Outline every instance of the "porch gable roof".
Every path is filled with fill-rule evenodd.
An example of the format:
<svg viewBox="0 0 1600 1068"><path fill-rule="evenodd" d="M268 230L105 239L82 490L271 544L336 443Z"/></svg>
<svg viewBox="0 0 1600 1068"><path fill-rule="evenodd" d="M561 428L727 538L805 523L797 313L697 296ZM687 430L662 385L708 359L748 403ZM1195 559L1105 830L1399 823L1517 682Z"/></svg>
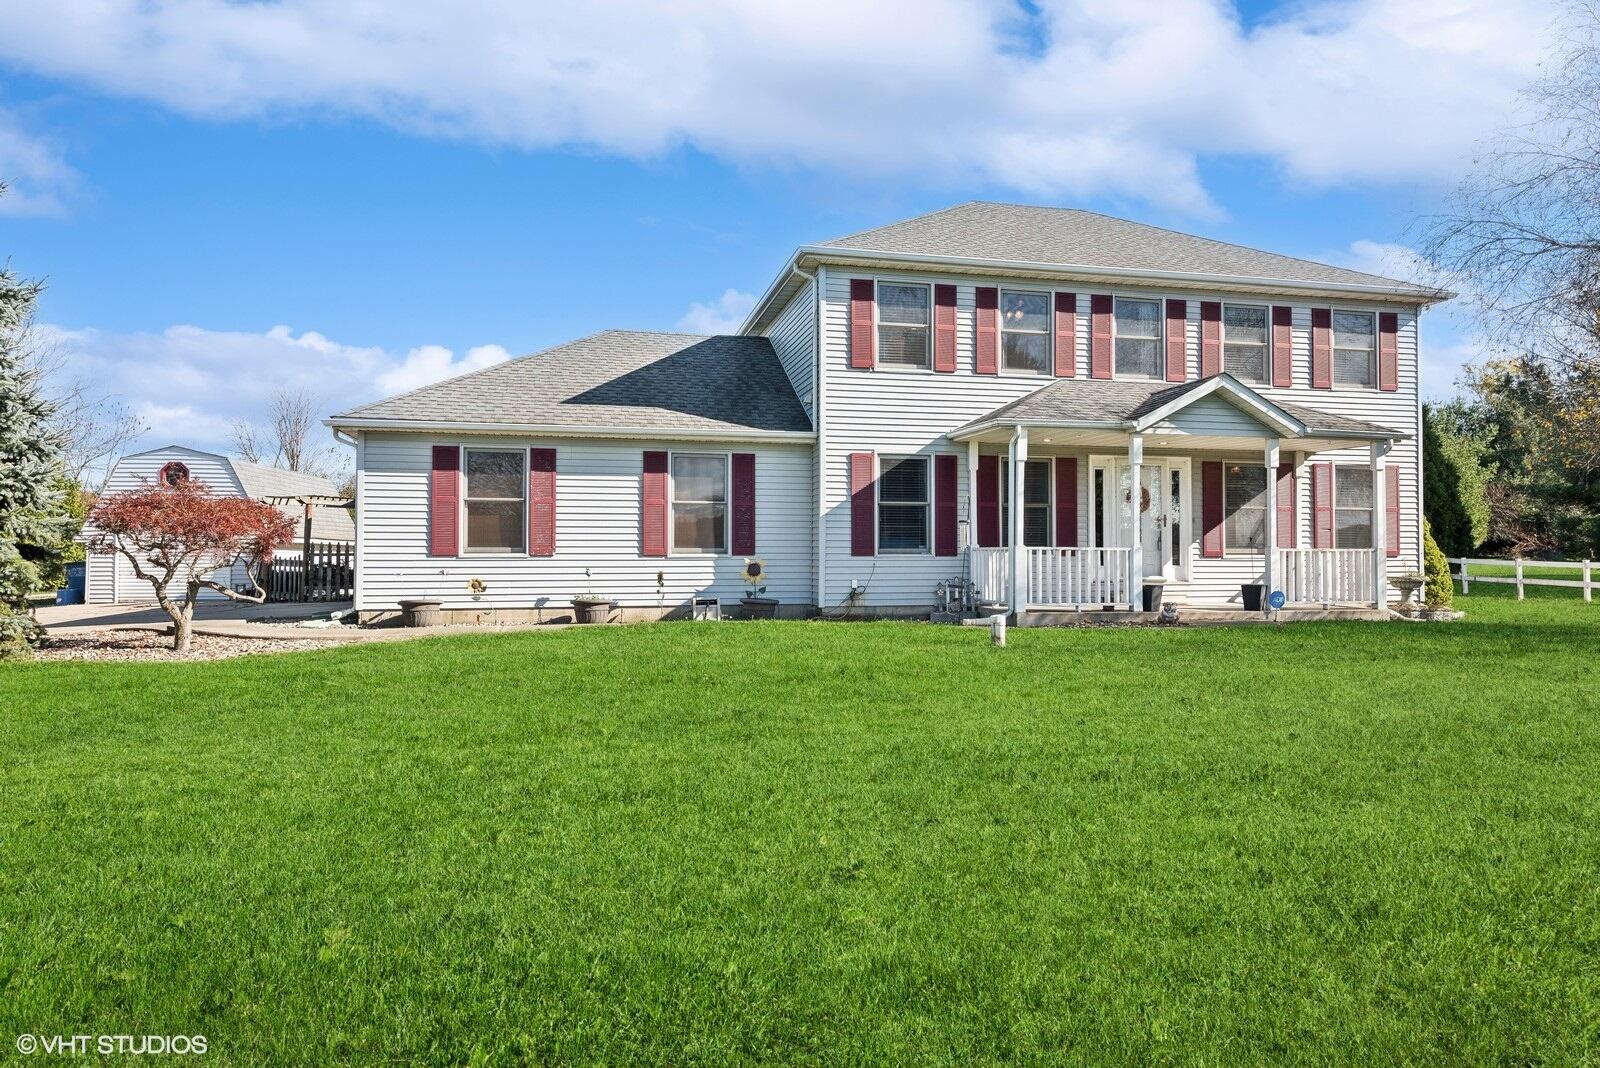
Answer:
<svg viewBox="0 0 1600 1068"><path fill-rule="evenodd" d="M1162 382L1071 378L1059 379L1022 398L1005 404L950 433L951 440L961 440L1004 426L1042 426L1143 432L1206 397L1217 394L1283 437L1323 436L1394 441L1411 436L1407 432L1266 397L1224 372L1210 377L1179 384Z"/></svg>

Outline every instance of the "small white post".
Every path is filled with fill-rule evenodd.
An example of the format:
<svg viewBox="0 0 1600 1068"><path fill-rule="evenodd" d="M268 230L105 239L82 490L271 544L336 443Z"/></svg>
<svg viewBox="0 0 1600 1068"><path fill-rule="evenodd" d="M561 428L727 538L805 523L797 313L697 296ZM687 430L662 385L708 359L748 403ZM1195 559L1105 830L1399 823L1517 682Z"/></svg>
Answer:
<svg viewBox="0 0 1600 1068"><path fill-rule="evenodd" d="M1582 563L1583 597L1585 602L1592 602L1592 592L1593 586L1591 574L1591 560L1585 559Z"/></svg>
<svg viewBox="0 0 1600 1068"><path fill-rule="evenodd" d="M1005 614L997 614L990 617L991 642L994 647L1006 647L1006 633L1007 627Z"/></svg>
<svg viewBox="0 0 1600 1068"><path fill-rule="evenodd" d="M1515 560L1515 570L1516 600L1521 601L1524 599L1524 583L1523 560L1519 555Z"/></svg>
<svg viewBox="0 0 1600 1068"><path fill-rule="evenodd" d="M1143 441L1142 435L1130 435L1128 454L1130 481L1129 505L1131 528L1130 536L1129 589L1130 610L1136 611L1142 608L1143 566L1143 551L1141 533L1141 517Z"/></svg>
<svg viewBox="0 0 1600 1068"><path fill-rule="evenodd" d="M1023 503L1025 466L1028 456L1028 429L1018 426L1011 441L1011 458L1009 482L1011 588L1010 606L1019 626L1028 602L1028 559L1023 538L1025 509Z"/></svg>
<svg viewBox="0 0 1600 1068"><path fill-rule="evenodd" d="M1462 587L1462 592L1465 596L1469 591L1469 563L1468 558L1461 558L1458 562L1460 566L1460 579Z"/></svg>

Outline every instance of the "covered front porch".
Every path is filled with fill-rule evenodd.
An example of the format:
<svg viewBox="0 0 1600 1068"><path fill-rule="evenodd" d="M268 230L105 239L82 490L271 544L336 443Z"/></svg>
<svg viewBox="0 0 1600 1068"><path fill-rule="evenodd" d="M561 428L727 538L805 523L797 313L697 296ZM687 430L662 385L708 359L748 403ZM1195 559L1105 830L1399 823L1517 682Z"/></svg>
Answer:
<svg viewBox="0 0 1600 1068"><path fill-rule="evenodd" d="M1264 609L1277 599L1289 614L1383 609L1389 599L1388 570L1395 522L1385 462L1394 442L1405 434L1366 423L1273 402L1224 374L1186 384L1061 381L970 423L951 436L965 446L968 470L967 569L977 600L1005 606L1020 622L1026 613L1142 610L1146 585L1161 587L1164 601L1192 610L1241 612L1255 595ZM1339 509L1339 530L1366 542L1358 547L1336 544L1331 480L1317 495L1307 483L1333 465L1311 461L1337 455L1344 482L1367 486L1365 515ZM1053 522L1041 524L1038 511L1046 482Z"/></svg>

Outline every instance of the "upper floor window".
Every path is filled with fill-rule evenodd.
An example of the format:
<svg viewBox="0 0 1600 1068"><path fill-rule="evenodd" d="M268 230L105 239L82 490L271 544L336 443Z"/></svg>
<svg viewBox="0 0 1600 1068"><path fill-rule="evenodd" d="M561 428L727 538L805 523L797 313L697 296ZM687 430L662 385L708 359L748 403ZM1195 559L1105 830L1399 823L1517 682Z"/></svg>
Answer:
<svg viewBox="0 0 1600 1068"><path fill-rule="evenodd" d="M1048 294L1022 291L1002 290L1000 296L1003 361L1006 370L1048 374L1051 370L1049 333L1050 299Z"/></svg>
<svg viewBox="0 0 1600 1068"><path fill-rule="evenodd" d="M671 464L673 551L691 553L722 553L727 551L728 458L724 455L673 453Z"/></svg>
<svg viewBox="0 0 1600 1068"><path fill-rule="evenodd" d="M1229 304L1224 306L1222 320L1223 370L1244 383L1264 383L1268 380L1267 307Z"/></svg>
<svg viewBox="0 0 1600 1068"><path fill-rule="evenodd" d="M1027 461L1024 466L1023 486L1024 500L1023 525L1024 545L1030 547L1048 547L1051 543L1051 461L1047 459ZM1001 519L1002 545L1009 546L1011 526L1010 513L1010 477L1001 477Z"/></svg>
<svg viewBox="0 0 1600 1068"><path fill-rule="evenodd" d="M1160 351L1161 326L1158 301L1118 298L1115 302L1114 321L1115 336L1114 349L1114 374L1121 376L1153 378L1160 377L1164 371Z"/></svg>
<svg viewBox="0 0 1600 1068"><path fill-rule="evenodd" d="M1376 349L1376 327L1373 313L1334 310L1332 314L1332 367L1334 384L1342 385L1373 386L1375 377Z"/></svg>
<svg viewBox="0 0 1600 1068"><path fill-rule="evenodd" d="M467 449L465 457L465 486L463 495L466 515L466 552L502 553L523 551L525 532L525 454L520 450Z"/></svg>
<svg viewBox="0 0 1600 1068"><path fill-rule="evenodd" d="M881 469L878 481L878 551L883 552L927 552L929 548L930 483L927 457L884 457L879 457Z"/></svg>
<svg viewBox="0 0 1600 1068"><path fill-rule="evenodd" d="M929 325L930 291L927 285L878 282L877 287L878 329L878 361L884 365L924 368L930 364L930 329Z"/></svg>
<svg viewBox="0 0 1600 1068"><path fill-rule="evenodd" d="M1335 548L1372 548L1373 488L1371 467L1353 465L1336 465L1333 469L1334 474Z"/></svg>
<svg viewBox="0 0 1600 1068"><path fill-rule="evenodd" d="M1265 467L1257 464L1230 464L1225 467L1225 517L1224 521L1225 549L1229 553L1260 554L1265 553L1267 496L1267 473Z"/></svg>

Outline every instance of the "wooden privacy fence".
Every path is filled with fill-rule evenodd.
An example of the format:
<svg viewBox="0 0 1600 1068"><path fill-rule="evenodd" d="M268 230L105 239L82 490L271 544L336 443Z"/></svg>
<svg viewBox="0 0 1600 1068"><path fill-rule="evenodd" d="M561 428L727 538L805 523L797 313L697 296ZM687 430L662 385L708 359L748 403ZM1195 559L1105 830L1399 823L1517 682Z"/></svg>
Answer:
<svg viewBox="0 0 1600 1068"><path fill-rule="evenodd" d="M297 602L353 599L354 589L354 553L352 544L340 542L311 542L308 553L301 549L279 550L258 572L260 584L267 592L269 602Z"/></svg>
<svg viewBox="0 0 1600 1068"><path fill-rule="evenodd" d="M1460 583L1462 592L1468 593L1472 582L1516 585L1516 599L1524 599L1526 586L1542 586L1581 589L1584 602L1592 602L1595 583L1592 561L1563 561L1512 559L1447 558L1453 578ZM1542 577L1527 577L1529 569L1537 573L1553 570L1576 571L1582 576L1578 579ZM1469 574L1472 566L1513 569L1512 575Z"/></svg>

